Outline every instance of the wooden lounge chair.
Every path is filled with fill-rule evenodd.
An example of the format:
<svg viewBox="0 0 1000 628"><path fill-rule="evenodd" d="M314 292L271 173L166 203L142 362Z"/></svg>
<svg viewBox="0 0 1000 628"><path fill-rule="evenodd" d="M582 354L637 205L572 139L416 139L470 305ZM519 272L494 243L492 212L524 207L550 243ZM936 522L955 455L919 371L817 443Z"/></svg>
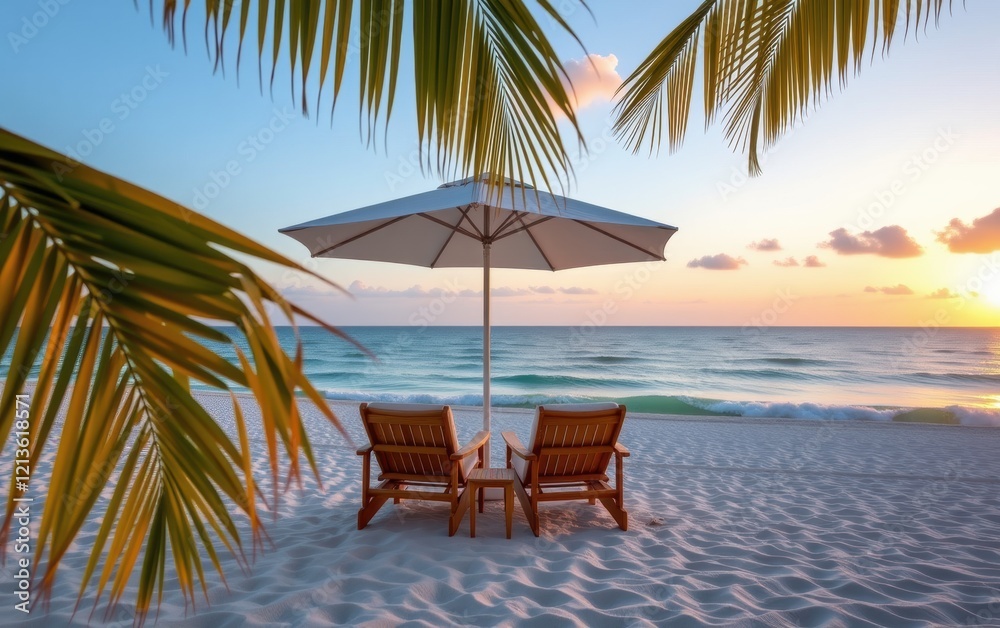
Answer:
<svg viewBox="0 0 1000 628"><path fill-rule="evenodd" d="M468 474L473 468L483 466L484 453L490 438L489 432L480 432L465 447L459 448L452 413L449 406L417 404L365 404L360 405L360 413L370 444L356 452L363 457L362 492L362 507L358 513L358 530L363 529L387 500L413 499L448 502L450 506L449 535L455 535L467 504L459 504ZM372 452L381 470L378 486L370 486Z"/></svg>
<svg viewBox="0 0 1000 628"><path fill-rule="evenodd" d="M628 450L617 442L626 413L626 407L613 403L547 405L538 407L529 439L529 447L525 447L513 432L501 433L506 445L506 466L515 470L519 482L515 482L515 489L535 536L540 534L539 502L586 499L593 505L598 498L622 529L627 531L627 515L623 500L623 459L630 455ZM613 454L616 461L616 479L614 487L610 486L607 470Z"/></svg>

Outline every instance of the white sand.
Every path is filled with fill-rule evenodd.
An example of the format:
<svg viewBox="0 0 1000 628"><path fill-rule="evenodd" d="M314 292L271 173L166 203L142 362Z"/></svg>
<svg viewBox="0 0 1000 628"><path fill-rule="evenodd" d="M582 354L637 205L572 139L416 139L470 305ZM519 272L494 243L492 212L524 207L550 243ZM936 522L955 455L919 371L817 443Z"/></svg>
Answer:
<svg viewBox="0 0 1000 628"><path fill-rule="evenodd" d="M356 530L356 513L360 503L360 459L333 428L310 416L324 488L308 477L302 490L292 489L281 502L277 520L266 519L272 544L245 575L232 558L225 561L229 590L210 572L208 604L199 596L196 612L187 609L172 577L157 621L161 626L393 625L409 620L416 625L703 625L1000 625L1000 428L643 416L630 414L620 440L633 451L625 469L630 530L622 533L602 507L579 502L543 504L541 538L534 538L517 504L511 541L504 538L502 503L492 501L477 519L477 539L468 538L468 515L455 538L447 536L447 505L413 502L385 506L365 530ZM26 626L68 625L97 521L91 521L63 565L48 614L34 609ZM503 464L501 430L514 429L526 440L531 419L528 410L497 411L494 416L493 466ZM0 625L18 621L9 563L0 576ZM365 443L356 404L338 403L334 407L356 441ZM460 440L468 439L481 425L478 409L456 411ZM111 615L111 625L132 625L131 609L127 603ZM228 397L205 395L216 416L225 416ZM71 624L85 624L93 602L92 591ZM36 470L31 487L37 496L44 490L43 470ZM93 615L95 626L104 623L103 607Z"/></svg>

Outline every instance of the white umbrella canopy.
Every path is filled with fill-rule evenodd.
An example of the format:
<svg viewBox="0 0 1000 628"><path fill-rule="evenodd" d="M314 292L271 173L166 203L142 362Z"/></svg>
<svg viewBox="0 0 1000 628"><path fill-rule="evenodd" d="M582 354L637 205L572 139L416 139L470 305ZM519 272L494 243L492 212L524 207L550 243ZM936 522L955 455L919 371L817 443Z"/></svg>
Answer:
<svg viewBox="0 0 1000 628"><path fill-rule="evenodd" d="M484 430L490 430L490 364L489 280L491 268L555 270L641 261L664 261L663 248L678 228L558 195L535 191L530 185L505 178L500 188L485 185L491 175L482 175L440 185L437 189L333 215L279 230L305 245L314 257L390 262L429 267L483 267L484 273Z"/></svg>

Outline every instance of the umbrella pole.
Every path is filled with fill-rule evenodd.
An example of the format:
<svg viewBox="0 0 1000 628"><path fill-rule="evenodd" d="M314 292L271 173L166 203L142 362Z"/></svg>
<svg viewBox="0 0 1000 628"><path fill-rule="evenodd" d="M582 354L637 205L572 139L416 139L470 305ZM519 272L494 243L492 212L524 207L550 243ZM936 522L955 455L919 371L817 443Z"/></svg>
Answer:
<svg viewBox="0 0 1000 628"><path fill-rule="evenodd" d="M491 348L490 337L491 333L490 310L490 243L484 243L483 248L484 287L483 300L484 307L483 312L484 323L483 336L483 431L491 432L491 414L490 410L491 404L490 381L491 368L490 364ZM490 450L488 446L485 452L484 466L490 468Z"/></svg>

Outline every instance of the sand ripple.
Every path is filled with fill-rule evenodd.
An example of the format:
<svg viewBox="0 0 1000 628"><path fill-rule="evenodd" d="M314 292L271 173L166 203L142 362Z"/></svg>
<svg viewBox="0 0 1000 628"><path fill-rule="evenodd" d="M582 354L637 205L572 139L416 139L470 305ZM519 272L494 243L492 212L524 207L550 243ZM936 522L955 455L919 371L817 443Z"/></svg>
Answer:
<svg viewBox="0 0 1000 628"><path fill-rule="evenodd" d="M860 626L1000 625L1000 429L906 425L735 420L645 419L631 416L621 438L632 450L626 472L631 531L621 533L603 509L582 503L544 505L542 538L533 537L518 506L512 541L504 539L502 505L492 501L477 522L478 539L468 539L468 518L454 538L448 538L444 506L414 502L385 507L364 532L354 529L360 494L360 461L336 433L317 418L314 432L324 488L311 479L285 497L266 529L275 546L257 557L251 574L244 574L227 559L228 588L209 574L209 604L199 597L195 614L173 590L166 594L158 622L161 626L384 625L584 625L618 626L671 625ZM33 612L26 626L66 625L97 522L90 522L66 562L48 615ZM511 428L527 438L528 412L498 411L493 434ZM364 442L354 404L337 406L356 441ZM477 411L458 411L460 438L468 438L478 427ZM127 605L110 617L110 626L132 624ZM87 599L72 624L85 624L90 607ZM498 437L492 445L495 464L504 458Z"/></svg>

